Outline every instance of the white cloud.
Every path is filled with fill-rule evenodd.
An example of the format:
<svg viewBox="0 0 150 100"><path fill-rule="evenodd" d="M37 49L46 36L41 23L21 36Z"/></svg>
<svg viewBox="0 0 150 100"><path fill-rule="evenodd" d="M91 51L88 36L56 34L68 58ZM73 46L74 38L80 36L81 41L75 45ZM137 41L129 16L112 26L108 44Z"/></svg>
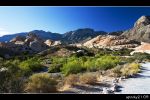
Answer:
<svg viewBox="0 0 150 100"><path fill-rule="evenodd" d="M7 31L3 28L0 28L0 37L4 35L10 34L11 33Z"/></svg>

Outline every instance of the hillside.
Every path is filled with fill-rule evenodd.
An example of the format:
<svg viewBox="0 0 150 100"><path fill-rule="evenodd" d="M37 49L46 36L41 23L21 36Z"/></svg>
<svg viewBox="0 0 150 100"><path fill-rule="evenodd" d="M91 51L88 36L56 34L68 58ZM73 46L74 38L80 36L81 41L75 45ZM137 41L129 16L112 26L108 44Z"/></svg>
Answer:
<svg viewBox="0 0 150 100"><path fill-rule="evenodd" d="M65 42L70 43L77 43L85 41L93 38L99 35L106 35L107 33L103 31L93 31L95 30L88 28L84 28L86 29L79 29L65 33L63 35L63 39L61 39Z"/></svg>
<svg viewBox="0 0 150 100"><path fill-rule="evenodd" d="M121 35L124 36L128 38L129 39L133 39L137 41L143 42L147 42L150 43L150 16L141 16L135 23L133 28L126 31Z"/></svg>
<svg viewBox="0 0 150 100"><path fill-rule="evenodd" d="M139 45L139 43L133 40L129 40L126 38L122 36L107 35L103 36L104 35L100 35L84 43L83 45L89 48L94 48L92 47L97 48L103 48L116 49L129 48L133 48Z"/></svg>

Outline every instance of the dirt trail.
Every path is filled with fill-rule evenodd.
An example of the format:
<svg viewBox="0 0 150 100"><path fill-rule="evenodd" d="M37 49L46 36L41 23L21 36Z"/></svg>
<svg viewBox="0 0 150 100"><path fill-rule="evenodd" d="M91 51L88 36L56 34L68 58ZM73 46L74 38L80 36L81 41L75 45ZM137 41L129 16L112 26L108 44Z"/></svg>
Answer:
<svg viewBox="0 0 150 100"><path fill-rule="evenodd" d="M138 73L135 77L126 79L126 80L121 82L120 85L123 87L119 90L122 90L118 93L115 94L150 94L150 62L147 63L143 64L142 63L141 73Z"/></svg>

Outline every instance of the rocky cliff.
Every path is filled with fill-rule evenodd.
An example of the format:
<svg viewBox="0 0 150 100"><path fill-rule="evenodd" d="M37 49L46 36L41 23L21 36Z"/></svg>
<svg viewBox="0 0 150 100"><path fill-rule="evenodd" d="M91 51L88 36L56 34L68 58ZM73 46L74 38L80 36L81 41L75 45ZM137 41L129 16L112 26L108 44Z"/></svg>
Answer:
<svg viewBox="0 0 150 100"><path fill-rule="evenodd" d="M146 42L150 43L150 16L141 16L135 23L133 28L124 32L123 34L122 32L122 36L124 36L128 38L129 39L133 39L140 42Z"/></svg>

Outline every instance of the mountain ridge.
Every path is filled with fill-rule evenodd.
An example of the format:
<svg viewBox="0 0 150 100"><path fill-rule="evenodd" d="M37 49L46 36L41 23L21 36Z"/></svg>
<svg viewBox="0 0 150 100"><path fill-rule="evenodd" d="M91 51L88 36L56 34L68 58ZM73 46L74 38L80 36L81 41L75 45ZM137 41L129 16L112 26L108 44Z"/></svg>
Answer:
<svg viewBox="0 0 150 100"><path fill-rule="evenodd" d="M94 29L88 28L82 28L84 29L79 29L67 32L63 34L58 33L54 33L47 31L48 32L41 30L35 30L28 32L14 33L16 34L5 35L1 37L0 38L0 42L4 42L7 41L7 42L11 40L13 38L19 36L26 36L30 33L33 33L46 40L46 39L50 39L54 41L62 40L63 42L70 43L75 43L71 41L75 40L75 42L80 42L85 39L86 40L88 38L92 38L98 35L103 34L107 34L106 32L102 31L94 31Z"/></svg>
<svg viewBox="0 0 150 100"><path fill-rule="evenodd" d="M1 37L0 36L0 41L2 42L9 41L13 38L19 35L20 36L27 36L27 34L32 33L36 34L37 35L46 40L47 39L49 39L55 41L61 40L64 43L68 44L84 42L89 40L99 35L109 35L124 36L128 39L131 40L135 40L139 42L146 42L150 43L150 16L145 16L143 15L136 21L131 29L120 31L109 32L101 31L95 31L94 29L90 28L80 28L75 30L69 31L65 33L62 34L58 33L54 33L47 31L48 32L41 30L35 30L28 32L23 32L9 35L5 35Z"/></svg>

